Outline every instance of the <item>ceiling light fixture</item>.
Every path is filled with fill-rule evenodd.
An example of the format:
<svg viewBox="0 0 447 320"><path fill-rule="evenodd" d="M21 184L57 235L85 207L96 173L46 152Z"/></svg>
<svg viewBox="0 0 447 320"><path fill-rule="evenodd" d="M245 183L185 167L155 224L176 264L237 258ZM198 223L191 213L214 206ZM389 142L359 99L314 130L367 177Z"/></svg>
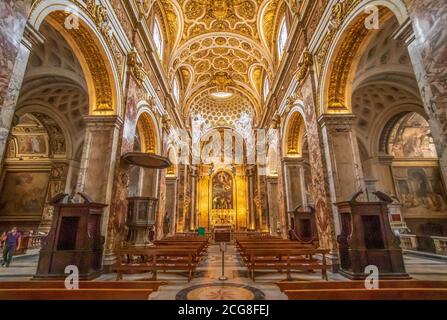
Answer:
<svg viewBox="0 0 447 320"><path fill-rule="evenodd" d="M215 92L211 93L211 96L215 97L213 98L221 99L225 99L229 98L233 96L233 93L229 92L221 91L217 91L219 92Z"/></svg>

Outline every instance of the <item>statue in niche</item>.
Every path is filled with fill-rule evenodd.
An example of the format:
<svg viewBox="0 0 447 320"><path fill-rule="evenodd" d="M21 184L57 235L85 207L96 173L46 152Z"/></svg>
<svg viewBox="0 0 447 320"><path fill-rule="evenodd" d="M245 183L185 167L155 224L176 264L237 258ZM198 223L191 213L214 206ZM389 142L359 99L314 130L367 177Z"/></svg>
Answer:
<svg viewBox="0 0 447 320"><path fill-rule="evenodd" d="M166 212L164 216L163 227L163 233L165 236L169 234L170 230L171 220L168 212Z"/></svg>

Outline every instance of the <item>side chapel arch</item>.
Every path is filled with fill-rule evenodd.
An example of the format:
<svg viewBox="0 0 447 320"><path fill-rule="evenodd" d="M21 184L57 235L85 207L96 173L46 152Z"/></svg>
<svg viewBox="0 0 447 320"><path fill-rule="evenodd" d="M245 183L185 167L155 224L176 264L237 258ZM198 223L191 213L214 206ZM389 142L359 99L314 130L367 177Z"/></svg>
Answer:
<svg viewBox="0 0 447 320"><path fill-rule="evenodd" d="M121 90L119 81L121 72L115 62L114 57L109 48L111 40L107 38L109 30L103 28L107 20L107 16L106 9L100 5L88 4L87 7L78 6L74 6L73 2L66 0L60 0L55 3L52 1L45 0L36 2L31 11L28 21L37 31L45 20L55 29L59 32L71 47L76 57L80 62L86 79L89 99L89 113L92 115L109 115L121 113ZM70 13L65 10L70 7L77 15L80 27L71 29L65 28L65 22ZM102 56L102 60L97 58Z"/></svg>

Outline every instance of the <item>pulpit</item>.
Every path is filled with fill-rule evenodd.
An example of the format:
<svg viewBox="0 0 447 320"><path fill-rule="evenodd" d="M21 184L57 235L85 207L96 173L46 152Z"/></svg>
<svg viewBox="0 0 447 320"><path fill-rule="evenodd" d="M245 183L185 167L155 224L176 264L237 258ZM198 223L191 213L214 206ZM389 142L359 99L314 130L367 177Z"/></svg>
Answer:
<svg viewBox="0 0 447 320"><path fill-rule="evenodd" d="M379 192L375 193L380 201L374 202L366 202L356 201L363 192L359 192L349 201L341 202L336 204L339 212L341 225L341 233L337 238L339 246L341 274L351 279L365 279L365 268L370 265L378 266L380 279L391 279L410 278L406 272L399 238L393 232L390 225L388 209L388 204L393 200L384 194Z"/></svg>
<svg viewBox="0 0 447 320"><path fill-rule="evenodd" d="M299 241L307 243L313 243L318 241L318 235L316 226L315 211L313 207L309 206L305 207L299 206L293 212L293 218L294 224L293 228L294 234L293 234Z"/></svg>
<svg viewBox="0 0 447 320"><path fill-rule="evenodd" d="M44 241L40 253L37 271L35 278L66 278L65 269L69 265L78 267L80 280L89 280L98 276L102 271L102 258L104 238L101 235L101 227L103 211L107 205L93 202L89 197L84 194L79 193L83 201L82 203L74 203L69 200L67 194L61 194L52 199L51 204L54 208L54 212L51 229L47 237Z"/></svg>
<svg viewBox="0 0 447 320"><path fill-rule="evenodd" d="M159 199L147 197L128 197L128 210L126 224L128 228L128 232L126 240L127 243L134 246L144 246L151 242L150 232L156 222L156 212Z"/></svg>

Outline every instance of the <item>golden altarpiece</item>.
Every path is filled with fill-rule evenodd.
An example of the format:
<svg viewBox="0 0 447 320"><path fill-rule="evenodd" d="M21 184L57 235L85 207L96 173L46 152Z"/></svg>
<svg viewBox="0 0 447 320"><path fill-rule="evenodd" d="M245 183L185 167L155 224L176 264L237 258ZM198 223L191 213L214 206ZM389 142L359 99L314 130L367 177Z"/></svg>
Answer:
<svg viewBox="0 0 447 320"><path fill-rule="evenodd" d="M222 168L215 168L211 165L201 165L199 171L198 190L197 197L198 201L197 210L197 217L199 225L207 230L212 230L217 226L227 226L236 231L245 231L249 228L248 213L249 206L247 198L247 186L246 165L232 165Z"/></svg>

